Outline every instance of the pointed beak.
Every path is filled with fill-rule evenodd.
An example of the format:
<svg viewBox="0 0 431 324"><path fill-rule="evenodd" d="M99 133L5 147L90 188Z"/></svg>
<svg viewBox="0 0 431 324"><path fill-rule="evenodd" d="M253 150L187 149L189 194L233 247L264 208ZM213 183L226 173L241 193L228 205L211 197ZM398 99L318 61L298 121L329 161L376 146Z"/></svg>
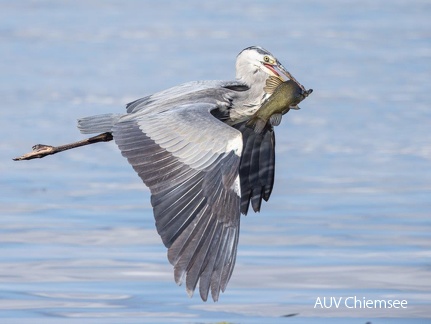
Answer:
<svg viewBox="0 0 431 324"><path fill-rule="evenodd" d="M281 63L277 61L277 64L273 65L271 70L274 71L280 76L284 79L283 81L291 80L295 82L301 89L303 92L307 92L307 91L302 84L299 83L286 69Z"/></svg>
<svg viewBox="0 0 431 324"><path fill-rule="evenodd" d="M263 63L263 65L273 73L275 77L277 77L284 82L284 81L291 80L297 84L299 88L303 91L302 92L303 99L313 92L313 90L312 89L306 90L304 86L297 81L278 60L277 60L275 64Z"/></svg>

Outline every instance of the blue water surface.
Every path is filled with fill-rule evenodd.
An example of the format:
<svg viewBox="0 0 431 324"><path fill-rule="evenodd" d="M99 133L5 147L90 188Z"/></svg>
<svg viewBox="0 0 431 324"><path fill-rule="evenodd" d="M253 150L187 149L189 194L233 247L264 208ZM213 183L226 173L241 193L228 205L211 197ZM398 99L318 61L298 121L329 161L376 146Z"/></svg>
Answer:
<svg viewBox="0 0 431 324"><path fill-rule="evenodd" d="M431 2L423 0L362 1L196 1L109 1L0 0L0 8L0 276L0 323L317 323L431 323L431 19ZM75 127L79 117L109 112L122 112L127 102L186 81L205 79L233 79L236 53L249 45L260 45L271 51L303 85L314 90L297 111L290 111L276 130L277 154L276 182L270 201L263 205L261 213L242 217L237 265L227 289L218 302L202 302L198 295L188 299L185 289L174 284L172 268L166 258L166 250L156 232L147 190L113 143L97 144L38 160L15 162L11 159L29 151L35 143L58 145L83 138ZM405 309L329 307L316 306L317 298L352 298L407 300L409 306Z"/></svg>

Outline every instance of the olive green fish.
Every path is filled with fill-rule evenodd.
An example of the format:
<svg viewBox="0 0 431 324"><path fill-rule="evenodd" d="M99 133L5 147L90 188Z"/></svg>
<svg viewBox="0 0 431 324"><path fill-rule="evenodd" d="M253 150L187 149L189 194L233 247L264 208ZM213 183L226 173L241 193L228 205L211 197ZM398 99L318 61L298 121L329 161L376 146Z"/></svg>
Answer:
<svg viewBox="0 0 431 324"><path fill-rule="evenodd" d="M312 93L313 89L306 90L296 82L292 80L284 81L276 77L270 76L266 83L265 92L272 94L252 116L250 120L247 122L247 126L254 128L256 133L261 133L269 122L272 126L276 126L280 124L282 116L291 109L300 109L297 105L310 94Z"/></svg>

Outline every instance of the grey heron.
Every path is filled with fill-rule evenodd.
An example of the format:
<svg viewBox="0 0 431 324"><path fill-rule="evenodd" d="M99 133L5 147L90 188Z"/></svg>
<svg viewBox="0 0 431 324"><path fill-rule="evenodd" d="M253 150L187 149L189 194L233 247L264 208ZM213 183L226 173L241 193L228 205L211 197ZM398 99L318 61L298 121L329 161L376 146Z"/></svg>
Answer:
<svg viewBox="0 0 431 324"><path fill-rule="evenodd" d="M179 284L185 281L187 293L192 296L199 282L199 290L202 300L206 301L210 290L214 301L218 300L220 292L225 290L233 271L236 258L241 214L247 215L250 206L256 212L260 212L262 200L268 201L274 184L275 156L275 142L274 127L280 123L281 113L275 113L256 130L246 124L273 92L268 90L275 79L294 82L299 88L303 98L310 93L283 66L271 53L261 47L253 46L241 51L236 58L236 81L193 81L141 98L126 105L127 113L97 115L78 120L78 127L82 134L102 133L89 139L57 147L42 145L35 145L32 152L15 159L22 160L42 157L72 148L97 142L114 140L125 157L151 192L151 198L157 231L168 250L168 260L174 267L174 279ZM285 108L284 113L297 106Z"/></svg>

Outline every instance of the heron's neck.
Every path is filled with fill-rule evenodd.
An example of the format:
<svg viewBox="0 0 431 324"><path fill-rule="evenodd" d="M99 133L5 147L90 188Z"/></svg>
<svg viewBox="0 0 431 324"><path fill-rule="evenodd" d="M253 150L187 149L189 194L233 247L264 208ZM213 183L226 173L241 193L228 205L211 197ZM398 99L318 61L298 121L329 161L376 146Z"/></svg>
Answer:
<svg viewBox="0 0 431 324"><path fill-rule="evenodd" d="M231 119L238 122L248 119L252 115L260 108L263 102L268 96L263 89L265 86L268 75L260 71L252 75L251 78L239 78L238 80L248 85L250 89L246 91L241 94L242 98L238 101L234 108L231 112Z"/></svg>

